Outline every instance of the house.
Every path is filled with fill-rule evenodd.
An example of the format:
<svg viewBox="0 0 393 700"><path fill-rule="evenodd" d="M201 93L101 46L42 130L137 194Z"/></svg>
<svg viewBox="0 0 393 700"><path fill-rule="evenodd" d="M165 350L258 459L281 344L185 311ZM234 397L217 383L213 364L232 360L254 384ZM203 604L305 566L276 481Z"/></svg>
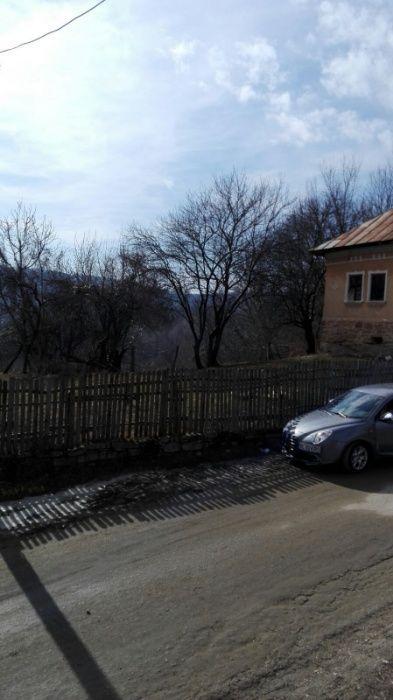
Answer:
<svg viewBox="0 0 393 700"><path fill-rule="evenodd" d="M333 354L378 355L393 355L393 209L384 213L352 230L320 245L313 252L318 255L324 255L326 263L325 290L321 343L321 351Z"/></svg>

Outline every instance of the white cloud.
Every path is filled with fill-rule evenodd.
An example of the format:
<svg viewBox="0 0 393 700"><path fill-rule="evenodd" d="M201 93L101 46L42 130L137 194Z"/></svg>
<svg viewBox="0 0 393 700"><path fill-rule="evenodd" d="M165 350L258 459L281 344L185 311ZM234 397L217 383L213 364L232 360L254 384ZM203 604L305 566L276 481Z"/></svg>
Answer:
<svg viewBox="0 0 393 700"><path fill-rule="evenodd" d="M277 92L271 93L269 97L269 104L271 109L278 111L288 112L291 107L292 103L291 94L287 91L281 93Z"/></svg>
<svg viewBox="0 0 393 700"><path fill-rule="evenodd" d="M362 119L355 111L347 110L349 111L337 112L337 129L344 137L360 144L374 141L378 142L390 152L393 145L393 133L387 121L379 118L369 119Z"/></svg>
<svg viewBox="0 0 393 700"><path fill-rule="evenodd" d="M212 81L219 87L230 92L234 93L234 86L232 81L231 68L231 62L224 50L216 46L212 46L206 49L207 65L205 68L206 74L206 82Z"/></svg>
<svg viewBox="0 0 393 700"><path fill-rule="evenodd" d="M244 67L246 76L247 83L254 86L262 85L272 89L282 80L281 72L275 48L263 37L257 40L249 43L238 43L236 48L240 63Z"/></svg>
<svg viewBox="0 0 393 700"><path fill-rule="evenodd" d="M175 44L169 48L169 52L176 66L179 70L183 72L190 67L190 58L195 54L197 46L197 42L194 40L190 41L181 41Z"/></svg>
<svg viewBox="0 0 393 700"><path fill-rule="evenodd" d="M195 40L178 42L168 48L168 52L178 69L182 72L186 71L192 75L196 84L206 90L210 85L232 95L241 103L259 99L267 92L275 88L281 82L283 78L275 48L262 36L249 42L236 42L229 48L216 43L211 45Z"/></svg>
<svg viewBox="0 0 393 700"><path fill-rule="evenodd" d="M393 43L393 38L391 34L392 26L392 15L388 5L381 5L369 0L364 2L350 2L339 0L325 0L320 4L319 17L319 27L324 32L325 38L331 44L345 44L349 43L375 49L379 49L386 45L392 47Z"/></svg>
<svg viewBox="0 0 393 700"><path fill-rule="evenodd" d="M352 4L348 2L339 2L332 0L325 0L320 5L319 26L321 34L327 44L336 47L338 51L326 61L322 71L322 83L331 95L343 98L347 97L374 100L385 107L393 109L393 13L391 8L373 3Z"/></svg>
<svg viewBox="0 0 393 700"><path fill-rule="evenodd" d="M284 143L303 148L310 145L346 140L355 144L374 143L386 146L392 142L392 131L386 120L361 117L352 109L342 109L319 96L315 88L305 85L297 93L281 87L287 87L288 79L281 66L275 48L263 36L248 42L236 42L230 49L217 45L207 46L195 41L178 43L179 57L192 58L192 67L188 63L189 72L197 79L194 84L206 94L214 94L218 100L217 88L224 94L229 94L240 103L257 102L272 128L270 140L273 144ZM367 49L357 47L357 52L353 51L344 56L334 56L323 69L321 76L324 86L335 96L345 97L352 96L367 98L371 96L371 74L375 68ZM369 39L366 28L370 16L362 11L358 17L349 3L325 1L321 4L319 14L319 32L329 34L325 44L334 45L347 41L352 19L356 23L355 33L359 40L362 35ZM386 67L381 58L377 74L383 77ZM323 35L317 33L314 40L323 46ZM375 45L376 38L370 40Z"/></svg>
<svg viewBox="0 0 393 700"><path fill-rule="evenodd" d="M366 52L362 50L349 51L345 56L338 56L332 59L327 66L323 68L322 83L332 94L339 96L370 97L372 86L370 80L374 71L374 63L375 59Z"/></svg>
<svg viewBox="0 0 393 700"><path fill-rule="evenodd" d="M248 84L245 84L236 90L236 92L239 102L244 103L258 98L258 94L252 86Z"/></svg>
<svg viewBox="0 0 393 700"><path fill-rule="evenodd" d="M381 119L369 119L361 118L356 112L349 110L341 111L333 107L296 112L288 110L279 110L271 112L271 118L278 124L280 131L274 138L275 143L286 143L303 147L311 143L333 142L338 139L344 140L348 143L352 142L356 144L377 143L390 152L393 146L393 133L388 121Z"/></svg>
<svg viewBox="0 0 393 700"><path fill-rule="evenodd" d="M329 124L335 115L334 109L330 108L324 109L317 109L301 114L283 111L273 114L272 117L278 125L280 130L274 140L277 143L281 142L291 144L297 146L304 146L308 144L321 142L327 140L329 133Z"/></svg>

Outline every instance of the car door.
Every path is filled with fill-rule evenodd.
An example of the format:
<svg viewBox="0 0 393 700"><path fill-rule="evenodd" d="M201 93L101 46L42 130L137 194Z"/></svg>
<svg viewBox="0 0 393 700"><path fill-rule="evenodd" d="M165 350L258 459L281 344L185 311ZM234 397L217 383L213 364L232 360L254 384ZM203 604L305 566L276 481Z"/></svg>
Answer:
<svg viewBox="0 0 393 700"><path fill-rule="evenodd" d="M387 421L380 419L383 415L389 412L393 414L393 402L392 400L385 404L385 406L378 413L375 424L377 449L378 453L383 454L393 454L393 421Z"/></svg>

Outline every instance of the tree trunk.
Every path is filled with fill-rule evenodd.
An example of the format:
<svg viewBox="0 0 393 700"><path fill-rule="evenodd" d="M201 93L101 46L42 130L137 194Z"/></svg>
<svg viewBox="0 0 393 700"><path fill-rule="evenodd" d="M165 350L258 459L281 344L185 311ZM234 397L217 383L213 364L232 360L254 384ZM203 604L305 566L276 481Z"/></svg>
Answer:
<svg viewBox="0 0 393 700"><path fill-rule="evenodd" d="M26 347L28 348L24 348L23 355L23 364L22 371L25 375L28 371L30 363L30 347Z"/></svg>
<svg viewBox="0 0 393 700"><path fill-rule="evenodd" d="M221 366L219 364L217 354L218 356L218 350L213 349L208 355L207 363L207 367L217 367Z"/></svg>
<svg viewBox="0 0 393 700"><path fill-rule="evenodd" d="M223 333L222 329L215 329L209 336L208 350L207 365L209 367L219 367L218 355L221 343Z"/></svg>
<svg viewBox="0 0 393 700"><path fill-rule="evenodd" d="M194 351L194 356L197 369L203 369L203 364L201 359L200 350L200 342L196 342L193 347Z"/></svg>
<svg viewBox="0 0 393 700"><path fill-rule="evenodd" d="M315 334L312 322L306 322L304 326L304 332L306 343L306 350L307 354L316 354L316 341Z"/></svg>
<svg viewBox="0 0 393 700"><path fill-rule="evenodd" d="M122 365L123 353L115 350L111 352L110 365L110 371L115 372L120 372L121 370Z"/></svg>

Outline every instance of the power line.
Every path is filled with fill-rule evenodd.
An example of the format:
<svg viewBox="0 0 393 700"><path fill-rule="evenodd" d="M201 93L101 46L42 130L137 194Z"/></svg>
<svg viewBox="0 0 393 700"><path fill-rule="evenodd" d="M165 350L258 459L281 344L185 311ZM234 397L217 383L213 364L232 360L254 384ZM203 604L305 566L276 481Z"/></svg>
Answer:
<svg viewBox="0 0 393 700"><path fill-rule="evenodd" d="M33 43L38 41L44 38L61 30L77 20L91 12L107 0L101 0L94 5L78 15L69 20L62 25L39 36L11 47L4 49L0 49L0 54L12 51Z"/></svg>

